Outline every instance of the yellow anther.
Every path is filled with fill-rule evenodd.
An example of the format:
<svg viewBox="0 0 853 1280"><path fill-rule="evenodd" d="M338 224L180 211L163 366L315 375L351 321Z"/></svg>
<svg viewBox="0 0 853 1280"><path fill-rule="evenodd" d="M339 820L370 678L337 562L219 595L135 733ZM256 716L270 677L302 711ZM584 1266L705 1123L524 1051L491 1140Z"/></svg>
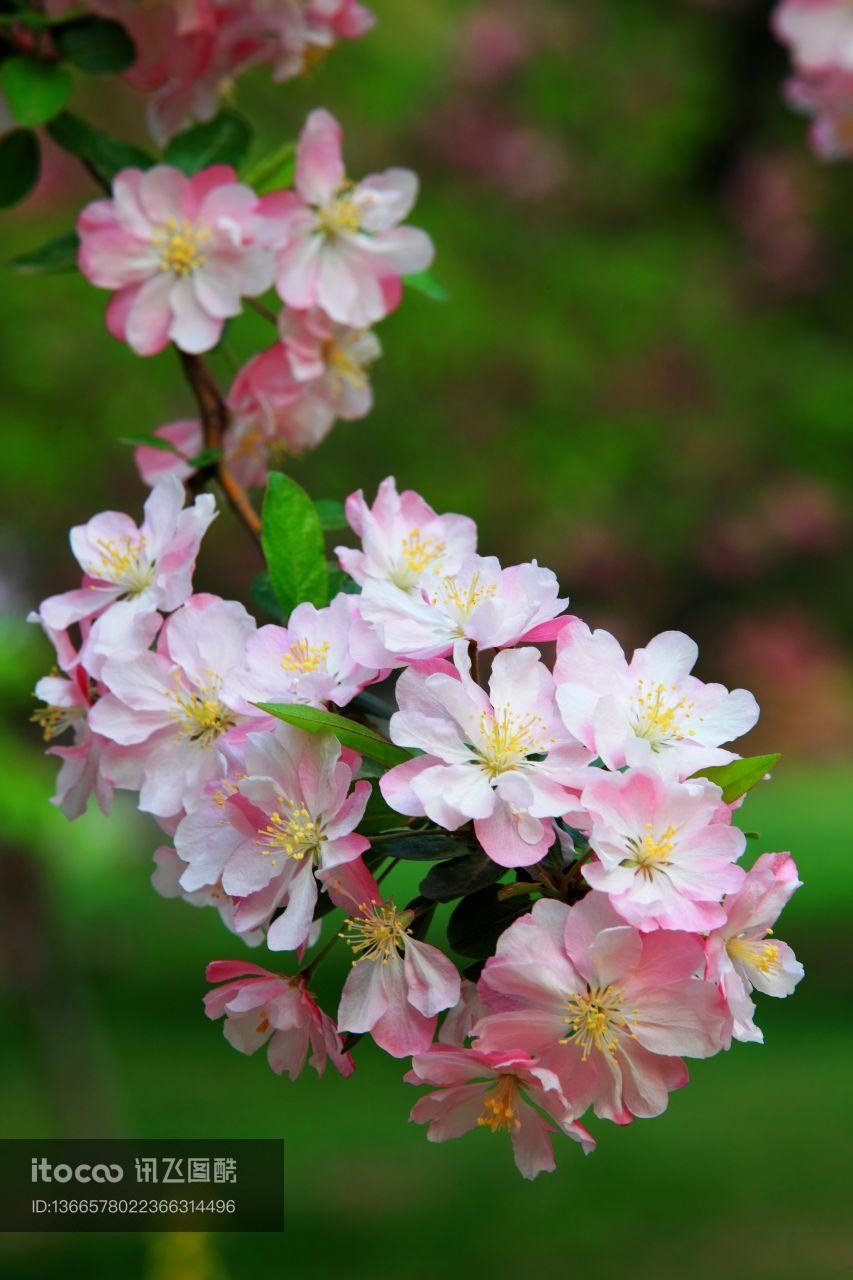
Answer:
<svg viewBox="0 0 853 1280"><path fill-rule="evenodd" d="M312 646L307 640L303 639L294 642L280 660L280 664L283 669L290 672L311 673L325 668L326 660L329 653L330 645L327 640L316 646Z"/></svg>
<svg viewBox="0 0 853 1280"><path fill-rule="evenodd" d="M203 747L209 747L223 734L236 724L236 717L233 711L224 705L219 699L217 682L197 691L189 692L180 687L180 677L177 672L173 680L176 687L168 695L175 705L170 717L178 723L178 737L188 739Z"/></svg>
<svg viewBox="0 0 853 1280"><path fill-rule="evenodd" d="M480 741L475 750L477 759L491 779L518 766L529 756L546 751L549 744L545 736L545 726L540 717L533 715L522 722L509 707L497 707L492 714L484 712L480 718Z"/></svg>
<svg viewBox="0 0 853 1280"><path fill-rule="evenodd" d="M154 566L150 564L145 553L145 538L141 534L136 540L126 535L118 539L99 539L96 544L99 552L99 559L90 566L91 576L125 587L130 595L138 595L149 586L154 577Z"/></svg>
<svg viewBox="0 0 853 1280"><path fill-rule="evenodd" d="M594 1049L606 1054L615 1062L621 1033L636 1039L630 1025L636 1020L636 1013L624 1009L624 994L619 990L610 986L590 988L586 993L573 994L568 1001L567 1016L568 1034L561 1043L576 1043L581 1047L583 1061L587 1060Z"/></svg>
<svg viewBox="0 0 853 1280"><path fill-rule="evenodd" d="M624 864L640 869L650 879L654 870L669 863L675 844L677 832L675 827L671 825L657 837L651 823L647 823L645 832L641 838L628 841L632 852L631 857L625 860Z"/></svg>
<svg viewBox="0 0 853 1280"><path fill-rule="evenodd" d="M360 230L362 212L357 202L350 193L351 187L347 183L329 203L319 208L317 212L317 224L322 233L330 238L346 232L354 233Z"/></svg>
<svg viewBox="0 0 853 1280"><path fill-rule="evenodd" d="M304 804L279 796L279 803L282 811L274 811L267 826L257 834L257 842L265 855L281 852L299 862L307 855L315 856L325 838L319 824L314 821Z"/></svg>
<svg viewBox="0 0 853 1280"><path fill-rule="evenodd" d="M153 237L153 242L160 252L160 269L169 272L178 277L184 277L192 274L206 264L206 256L202 248L203 244L210 239L211 234L210 230L186 218L182 219L170 218L166 223L157 228Z"/></svg>
<svg viewBox="0 0 853 1280"><path fill-rule="evenodd" d="M393 902L383 904L365 903L359 907L363 915L346 919L342 933L358 959L385 964L394 955L402 953L405 946L405 937L412 932L409 928L414 914L407 910L399 911Z"/></svg>
<svg viewBox="0 0 853 1280"><path fill-rule="evenodd" d="M663 745L694 735L695 730L687 725L693 718L695 704L686 697L673 698L672 694L677 692L677 685L666 686L662 682L650 686L641 678L638 683L634 706L634 729L637 735L648 740L654 750Z"/></svg>
<svg viewBox="0 0 853 1280"><path fill-rule="evenodd" d="M781 968L779 944L760 939L750 939L737 937L729 940L726 945L727 953L732 960L765 975L776 972Z"/></svg>
<svg viewBox="0 0 853 1280"><path fill-rule="evenodd" d="M484 1098L484 1110L477 1120L478 1125L487 1127L493 1132L508 1131L519 1128L521 1120L515 1115L519 1085L517 1078L511 1075L500 1075L495 1086Z"/></svg>

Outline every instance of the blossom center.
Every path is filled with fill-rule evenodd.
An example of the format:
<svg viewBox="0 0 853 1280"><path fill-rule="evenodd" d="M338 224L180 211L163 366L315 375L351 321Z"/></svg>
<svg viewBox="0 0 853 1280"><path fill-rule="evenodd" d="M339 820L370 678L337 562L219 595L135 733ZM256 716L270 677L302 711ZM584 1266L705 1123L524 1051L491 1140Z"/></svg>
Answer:
<svg viewBox="0 0 853 1280"><path fill-rule="evenodd" d="M447 576L442 578L435 602L443 605L455 613L460 624L459 634L462 634L461 625L468 620L476 607L487 599L496 596L496 584L481 582L481 574L478 569L467 583L458 578Z"/></svg>
<svg viewBox="0 0 853 1280"><path fill-rule="evenodd" d="M726 945L727 953L732 960L765 975L777 972L781 966L779 957L780 951L778 944L762 939L751 939L737 937L729 940Z"/></svg>
<svg viewBox="0 0 853 1280"><path fill-rule="evenodd" d="M539 716L533 715L522 721L509 707L497 707L491 714L484 712L480 716L480 741L475 750L477 759L491 779L515 768L531 755L545 751L548 744L544 736L545 724Z"/></svg>
<svg viewBox="0 0 853 1280"><path fill-rule="evenodd" d="M361 224L361 209L346 187L330 201L317 210L317 226L324 235L331 238L347 232L352 233L359 231Z"/></svg>
<svg viewBox="0 0 853 1280"><path fill-rule="evenodd" d="M423 539L419 529L415 526L402 541L400 551L400 561L390 576L391 581L397 586L404 590L413 586L418 577L430 568L436 568L446 549L445 544L428 537Z"/></svg>
<svg viewBox="0 0 853 1280"><path fill-rule="evenodd" d="M32 722L37 723L42 731L44 741L49 741L59 736L68 728L85 716L85 708L79 705L64 707L49 704L36 710L30 718Z"/></svg>
<svg viewBox="0 0 853 1280"><path fill-rule="evenodd" d="M624 1009L624 994L611 985L591 988L585 993L574 994L569 997L567 1005L567 1019L568 1034L560 1043L576 1043L582 1048L582 1060L586 1061L594 1049L604 1053L615 1061L621 1032L635 1038L630 1028L632 1022L636 1021L636 1013Z"/></svg>
<svg viewBox="0 0 853 1280"><path fill-rule="evenodd" d="M336 384L347 383L360 391L366 388L370 385L363 365L353 353L352 349L356 342L364 336L359 330L338 342L331 340L327 343L324 352L324 357L327 368Z"/></svg>
<svg viewBox="0 0 853 1280"><path fill-rule="evenodd" d="M323 641L319 646L312 646L307 640L303 639L293 643L290 648L280 659L280 664L283 669L291 672L312 673L325 668L330 646L329 641Z"/></svg>
<svg viewBox="0 0 853 1280"><path fill-rule="evenodd" d="M684 696L677 698L673 696L677 691L677 685L666 686L662 683L648 684L643 679L639 679L634 706L634 729L638 737L647 739L654 751L687 737L693 737L696 731L687 724L693 717L695 704Z"/></svg>
<svg viewBox="0 0 853 1280"><path fill-rule="evenodd" d="M271 814L268 826L258 833L257 841L265 855L280 852L297 861L301 861L307 855L316 855L325 839L320 825L314 821L305 806L289 799L279 797L280 808Z"/></svg>
<svg viewBox="0 0 853 1280"><path fill-rule="evenodd" d="M655 870L669 863L675 845L676 829L672 824L659 836L655 835L652 823L648 822L643 835L640 839L633 839L628 842L632 855L625 864L637 868L650 878Z"/></svg>
<svg viewBox="0 0 853 1280"><path fill-rule="evenodd" d="M141 535L136 540L127 535L117 539L98 539L96 544L100 554L100 558L93 567L92 576L124 587L131 596L139 595L150 586L154 576L154 566L149 562L145 553L145 537Z"/></svg>
<svg viewBox="0 0 853 1280"><path fill-rule="evenodd" d="M361 905L362 916L349 918L344 925L346 940L358 959L385 964L392 956L402 953L414 914L407 910L399 911L393 902L383 904L367 903Z"/></svg>
<svg viewBox="0 0 853 1280"><path fill-rule="evenodd" d="M520 1127L520 1121L515 1113L519 1087L518 1080L513 1075L500 1075L494 1088L487 1093L484 1099L484 1110L477 1119L477 1125L488 1127L492 1132L505 1131L509 1132Z"/></svg>
<svg viewBox="0 0 853 1280"><path fill-rule="evenodd" d="M160 269L169 272L178 277L184 277L192 274L203 266L207 259L202 246L210 239L211 233L209 229L187 218L179 219L172 217L164 224L156 228L153 238L153 243L160 251Z"/></svg>
<svg viewBox="0 0 853 1280"><path fill-rule="evenodd" d="M236 717L232 710L225 706L218 697L218 685L214 684L196 691L188 692L178 687L168 695L176 705L171 717L179 724L178 737L192 742L202 747L209 747L223 734L235 725Z"/></svg>

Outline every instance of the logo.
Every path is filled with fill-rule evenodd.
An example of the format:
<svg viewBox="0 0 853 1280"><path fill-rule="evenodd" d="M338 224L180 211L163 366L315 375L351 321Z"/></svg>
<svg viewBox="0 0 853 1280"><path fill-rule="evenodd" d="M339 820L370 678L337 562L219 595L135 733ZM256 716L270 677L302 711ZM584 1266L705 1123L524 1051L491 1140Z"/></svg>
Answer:
<svg viewBox="0 0 853 1280"><path fill-rule="evenodd" d="M48 1182L67 1183L73 1180L79 1183L118 1183L124 1178L124 1171L121 1165L100 1163L96 1164L81 1163L74 1166L62 1163L54 1164L44 1158L32 1158L31 1163L31 1182Z"/></svg>

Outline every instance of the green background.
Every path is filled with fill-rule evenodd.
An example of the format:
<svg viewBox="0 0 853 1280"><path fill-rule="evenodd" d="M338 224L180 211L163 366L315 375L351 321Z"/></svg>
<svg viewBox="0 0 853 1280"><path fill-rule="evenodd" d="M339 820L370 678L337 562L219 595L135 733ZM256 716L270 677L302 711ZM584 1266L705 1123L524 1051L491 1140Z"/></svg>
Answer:
<svg viewBox="0 0 853 1280"><path fill-rule="evenodd" d="M212 913L159 899L148 884L157 831L121 796L111 821L94 812L71 826L47 803L55 770L28 721L33 683L52 661L45 642L21 620L42 596L75 585L66 529L106 506L135 511L145 495L119 436L146 433L193 410L172 353L142 362L103 330L104 295L76 276L3 276L0 504L0 761L3 1134L26 1135L285 1136L288 1222L283 1236L0 1236L0 1270L12 1277L123 1276L160 1280L344 1276L647 1277L837 1277L853 1270L849 1224L850 904L849 772L843 766L851 703L845 606L853 327L851 169L812 160L802 124L779 99L787 61L767 30L768 5L677 0L524 0L483 6L445 0L376 0L380 26L362 41L338 49L307 81L274 89L262 74L239 83L236 102L258 126L258 154L296 133L307 109L324 104L340 116L354 176L397 162L417 168L424 184L414 220L433 234L447 305L412 294L379 331L386 353L375 369L376 410L365 422L339 426L321 450L291 468L315 496L339 498L392 472L443 510L464 510L479 519L482 549L509 563L534 557L556 569L576 611L632 645L667 627L684 627L701 641L701 674L756 690L764 715L743 750L785 752L775 777L746 803L744 825L761 833L756 849L792 849L805 884L779 926L808 969L794 1000L761 1003L767 1046L742 1045L694 1069L662 1118L623 1129L592 1122L600 1147L588 1160L567 1140L558 1149L558 1171L527 1185L517 1176L503 1137L483 1131L438 1148L405 1121L416 1091L401 1082L402 1066L360 1043L353 1078L278 1080L261 1057L242 1059L200 1012L205 961L242 953ZM40 189L24 210L3 216L4 256L21 253L68 227L94 188L53 151ZM197 584L244 600L257 560L243 532L225 512L205 541ZM80 81L72 106L95 122L141 141L138 100L112 83L95 90ZM496 74L485 51L496 17L522 49L512 69ZM233 326L228 343L242 360L270 340L254 315ZM331 961L319 984L331 997L346 962Z"/></svg>

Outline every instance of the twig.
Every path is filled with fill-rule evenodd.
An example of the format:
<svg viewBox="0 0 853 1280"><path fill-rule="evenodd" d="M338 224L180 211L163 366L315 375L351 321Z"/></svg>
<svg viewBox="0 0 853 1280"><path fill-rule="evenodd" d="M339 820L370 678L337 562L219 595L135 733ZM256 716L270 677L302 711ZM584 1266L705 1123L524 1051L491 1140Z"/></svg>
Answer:
<svg viewBox="0 0 853 1280"><path fill-rule="evenodd" d="M265 319L275 327L278 328L278 318L272 310L255 298L247 297L244 300L245 304Z"/></svg>

